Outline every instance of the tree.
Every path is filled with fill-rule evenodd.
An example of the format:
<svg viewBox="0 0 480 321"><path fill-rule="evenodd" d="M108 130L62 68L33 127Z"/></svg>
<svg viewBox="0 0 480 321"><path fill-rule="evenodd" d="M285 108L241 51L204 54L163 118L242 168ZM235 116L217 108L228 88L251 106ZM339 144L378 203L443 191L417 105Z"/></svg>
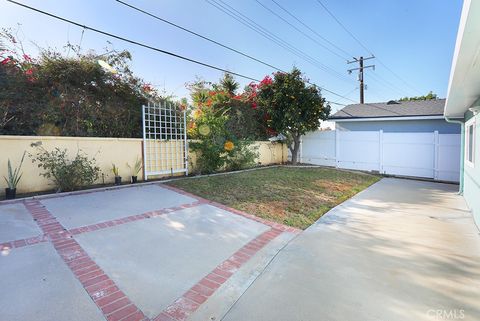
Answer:
<svg viewBox="0 0 480 321"><path fill-rule="evenodd" d="M226 91L231 96L235 95L240 85L239 84L234 78L231 74L227 73L226 72L221 80L220 78L219 89Z"/></svg>
<svg viewBox="0 0 480 321"><path fill-rule="evenodd" d="M317 130L320 125L320 121L327 119L331 108L321 94L317 87L312 85L307 84L306 80L299 69L295 68L289 73L276 72L273 78L267 76L257 85L251 84L254 98L263 114L263 117L269 129L271 134L281 133L286 136L292 156L292 163L296 165L300 143L300 137L310 131Z"/></svg>
<svg viewBox="0 0 480 321"><path fill-rule="evenodd" d="M436 94L431 91L426 95L420 96L406 97L400 98L399 101L411 101L428 100L435 100L438 98Z"/></svg>

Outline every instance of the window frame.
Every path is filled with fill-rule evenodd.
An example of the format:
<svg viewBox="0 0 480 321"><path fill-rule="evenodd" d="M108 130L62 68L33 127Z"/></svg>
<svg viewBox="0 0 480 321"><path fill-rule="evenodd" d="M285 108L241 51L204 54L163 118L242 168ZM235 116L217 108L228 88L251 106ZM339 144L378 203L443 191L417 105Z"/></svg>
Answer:
<svg viewBox="0 0 480 321"><path fill-rule="evenodd" d="M475 166L475 146L476 126L476 122L475 117L473 117L465 123L465 163L470 167L474 168ZM471 143L472 148L471 151L470 150L470 126L472 129L472 145ZM472 158L470 161L469 156L470 152L472 153L471 154Z"/></svg>

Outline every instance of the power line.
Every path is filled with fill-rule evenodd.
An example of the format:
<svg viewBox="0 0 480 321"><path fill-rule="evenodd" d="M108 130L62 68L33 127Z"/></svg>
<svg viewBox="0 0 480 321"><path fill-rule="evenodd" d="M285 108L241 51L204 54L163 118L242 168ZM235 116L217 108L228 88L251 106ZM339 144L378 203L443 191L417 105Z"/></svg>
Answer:
<svg viewBox="0 0 480 321"><path fill-rule="evenodd" d="M319 37L333 46L347 55L354 57L352 55L328 40L302 21L298 17L294 15L275 0L270 0L275 4L281 9L301 24ZM346 31L363 47L369 52L373 55L370 50L363 45L357 37L352 33L330 12L327 7L320 3L324 8L342 27ZM290 25L298 31L301 32L300 30L291 24L286 20L260 2L259 0L254 0L259 4L270 12L284 21ZM383 81L391 86L395 91L399 92L398 87L383 79ZM381 64L386 68L390 69L385 65L377 58L377 60ZM394 71L390 70L392 73Z"/></svg>
<svg viewBox="0 0 480 321"><path fill-rule="evenodd" d="M284 18L259 1L255 0L258 4L271 13L289 25L297 31L302 34L309 39L314 42L318 45L327 50L341 59L346 60L346 58L340 55L324 45L301 30ZM332 68L329 67L325 65L322 65L326 68L332 73L336 75L338 77L347 81L348 82L350 82L350 78L346 77Z"/></svg>
<svg viewBox="0 0 480 321"><path fill-rule="evenodd" d="M321 0L316 0L319 4L342 28L343 29L364 49L371 55L374 55L371 50L358 39L340 20L327 8ZM391 72L394 76L400 80L407 86L411 89L418 93L420 93L420 91L416 88L412 86L396 73L384 63L377 57L376 58L377 60L379 64L380 64L386 69Z"/></svg>
<svg viewBox="0 0 480 321"><path fill-rule="evenodd" d="M184 60L207 67L213 69L231 74L243 78L255 81L259 81L260 80L234 72L206 63L190 58L171 52L148 45L104 31L91 27L82 24L41 10L12 0L7 0L7 1L31 10L51 17L77 26L98 33L129 43L136 45L158 52L178 58Z"/></svg>
<svg viewBox="0 0 480 321"><path fill-rule="evenodd" d="M345 97L347 97L358 89L358 87L355 87L354 89L342 95ZM341 98L335 101L336 102L331 102L331 103L339 105L341 105L345 106L345 104L340 104L339 101L340 101L345 98Z"/></svg>
<svg viewBox="0 0 480 321"><path fill-rule="evenodd" d="M338 57L343 60L346 60L345 57L332 50L309 35L294 25L284 18L268 7L258 0L255 0L258 4L271 13L286 23L300 33L326 50L330 52L334 55Z"/></svg>
<svg viewBox="0 0 480 321"><path fill-rule="evenodd" d="M288 43L282 42L283 40L277 37L278 39L274 38L273 33L272 35L268 34L268 30L265 31L254 25L245 19L235 14L236 13L218 3L207 0L205 1L227 15L231 17L264 37L269 40L275 43L286 50L291 52L300 58L310 63L315 66L316 62L312 58L307 56L295 48L289 45Z"/></svg>
<svg viewBox="0 0 480 321"><path fill-rule="evenodd" d="M282 39L278 39L273 38L273 35L269 35L266 31L264 31L253 25L243 18L235 14L234 12L218 3L207 0L204 0L208 3L224 13L229 16L241 23L247 27L258 33L267 39L275 43L281 47L293 53L299 57L313 64L316 63L312 60L309 60L309 58L301 55L298 50L296 52L294 47L289 47L288 44L281 43Z"/></svg>
<svg viewBox="0 0 480 321"><path fill-rule="evenodd" d="M6 0L11 3L25 8L30 10L50 17L82 28L85 30L88 30L135 45L168 55L197 64L201 65L205 67L225 72L243 78L259 82L259 80L255 78L247 76L205 63L186 57L164 50L148 45L104 31L70 20L45 11L20 3L13 0ZM325 91L334 95L340 97L351 100L335 92L323 87L307 82L321 90Z"/></svg>
<svg viewBox="0 0 480 321"><path fill-rule="evenodd" d="M310 63L321 70L332 74L337 77L342 78L348 83L349 79L325 65L319 61L281 38L277 36L272 32L265 28L243 14L239 11L228 4L221 0L205 0L210 4L256 32L285 49L291 52L296 55L300 58Z"/></svg>
<svg viewBox="0 0 480 321"><path fill-rule="evenodd" d="M316 0L332 18L349 34L353 39L371 55L374 56L374 54L357 38L353 33L349 31L343 23L319 0Z"/></svg>
<svg viewBox="0 0 480 321"><path fill-rule="evenodd" d="M121 4L151 17L158 20L168 24L172 26L210 42L236 53L255 61L272 68L280 71L285 72L283 70L268 63L252 56L241 51L233 48L224 44L186 28L167 20L160 17L147 11L120 0L114 0Z"/></svg>
<svg viewBox="0 0 480 321"><path fill-rule="evenodd" d="M329 67L323 64L303 51L297 48L260 25L237 10L228 4L221 0L204 0L208 3L254 31L283 48L291 52L302 59L310 63L314 66L333 75L338 78L347 82L351 82L352 80Z"/></svg>
<svg viewBox="0 0 480 321"><path fill-rule="evenodd" d="M326 42L340 51L346 54L349 58L354 56L340 47L336 45L320 34L315 30L305 23L300 19L278 3L278 2L274 0L270 0L275 4L282 10L312 32L313 33Z"/></svg>
<svg viewBox="0 0 480 321"><path fill-rule="evenodd" d="M421 94L422 94L418 89L412 86L401 77L385 64L377 57L377 60L379 64L380 64L386 69L392 73L395 77L401 81L408 87L416 92L416 93Z"/></svg>
<svg viewBox="0 0 480 321"><path fill-rule="evenodd" d="M384 78L377 74L373 73L370 74L372 80L377 83L381 85L390 90L392 90L399 94L401 96L403 96L405 94L403 90L399 89L400 88L396 86Z"/></svg>

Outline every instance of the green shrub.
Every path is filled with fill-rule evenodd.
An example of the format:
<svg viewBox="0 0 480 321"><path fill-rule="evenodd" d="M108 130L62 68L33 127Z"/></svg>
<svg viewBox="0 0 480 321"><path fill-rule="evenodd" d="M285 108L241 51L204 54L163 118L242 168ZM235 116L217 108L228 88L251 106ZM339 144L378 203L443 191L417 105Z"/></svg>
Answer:
<svg viewBox="0 0 480 321"><path fill-rule="evenodd" d="M35 147L37 151L35 155L31 154L32 162L37 164L43 171L40 175L52 181L58 192L65 191L72 191L79 188L93 184L99 177L100 169L97 165L95 158L90 158L79 149L72 160L67 155L67 149L56 148L52 151L48 151L41 146L41 143L34 143L31 147Z"/></svg>
<svg viewBox="0 0 480 321"><path fill-rule="evenodd" d="M252 167L256 164L255 161L259 155L258 151L258 147L252 147L250 141L236 141L235 148L231 152L231 153L227 155L225 163L225 169L230 171L243 169L247 168Z"/></svg>

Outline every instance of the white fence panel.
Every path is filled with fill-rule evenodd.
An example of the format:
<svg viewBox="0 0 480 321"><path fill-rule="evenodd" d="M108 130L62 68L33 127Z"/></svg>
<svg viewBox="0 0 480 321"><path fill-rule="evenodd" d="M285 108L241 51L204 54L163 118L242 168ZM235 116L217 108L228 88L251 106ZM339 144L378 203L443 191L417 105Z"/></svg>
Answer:
<svg viewBox="0 0 480 321"><path fill-rule="evenodd" d="M341 168L350 169L374 171L379 171L380 167L380 146L379 142L380 132L374 131L360 131L356 132L344 131L336 131L337 135L336 155L337 167Z"/></svg>
<svg viewBox="0 0 480 321"><path fill-rule="evenodd" d="M315 131L317 132L312 132L302 137L301 153L300 158L302 163L306 163L311 164L327 166L336 166L335 149L335 131Z"/></svg>
<svg viewBox="0 0 480 321"><path fill-rule="evenodd" d="M385 174L420 177L430 178L434 178L435 162L435 146L434 133L383 133L383 162L381 172Z"/></svg>
<svg viewBox="0 0 480 321"><path fill-rule="evenodd" d="M378 171L384 174L429 178L447 181L459 182L460 148L460 142L461 138L459 134L417 133L412 132L406 133L385 133L381 131L316 131L302 137L302 144L300 150L300 161L306 163L350 169L373 171Z"/></svg>
<svg viewBox="0 0 480 321"><path fill-rule="evenodd" d="M454 181L459 181L460 175L460 171L459 167L461 159L460 151L461 149L461 134L440 134L439 137L438 151L437 155L438 159L437 170L437 180Z"/></svg>

